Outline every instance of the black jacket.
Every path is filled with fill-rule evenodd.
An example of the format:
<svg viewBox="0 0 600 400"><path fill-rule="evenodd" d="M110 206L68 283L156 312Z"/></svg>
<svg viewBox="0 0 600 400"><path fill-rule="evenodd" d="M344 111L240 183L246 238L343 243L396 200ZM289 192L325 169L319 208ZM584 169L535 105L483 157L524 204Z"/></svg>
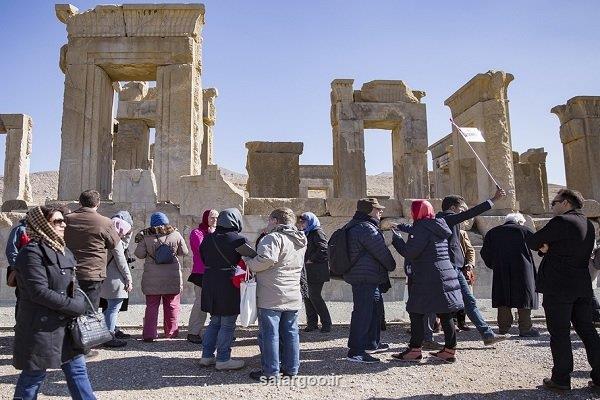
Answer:
<svg viewBox="0 0 600 400"><path fill-rule="evenodd" d="M460 286L457 275L459 272L453 266L449 259L447 238L451 235L451 230L443 219L423 219L415 222L411 229L407 243L398 235L394 235L392 243L394 247L405 259L409 279L408 288L409 294L406 306L407 311L420 314L433 313L450 313L464 308Z"/></svg>
<svg viewBox="0 0 600 400"><path fill-rule="evenodd" d="M13 367L23 370L40 370L60 368L62 363L69 361L82 352L73 349L70 337L67 333L67 325L72 318L83 314L85 310L84 298L73 290L78 286L75 276L76 261L69 250L65 248L65 255L56 252L47 245L36 242L31 242L21 249L16 260L17 279L20 292L13 351ZM68 293L77 293L73 299Z"/></svg>
<svg viewBox="0 0 600 400"><path fill-rule="evenodd" d="M456 269L461 269L464 264L464 256L460 244L460 223L475 217L492 208L492 206L489 201L486 201L472 208L460 213L455 213L449 210L437 212L436 218L443 218L453 233L451 235L448 239L449 255L451 261Z"/></svg>
<svg viewBox="0 0 600 400"><path fill-rule="evenodd" d="M327 248L328 250L328 243L326 235L320 227L319 227L307 233L307 249L305 255L305 266L308 283L323 283L330 280L329 274L328 257Z"/></svg>
<svg viewBox="0 0 600 400"><path fill-rule="evenodd" d="M201 305L202 311L219 316L231 316L240 314L240 290L234 286L231 280L235 272L236 267L242 256L234 249L248 242L246 238L240 235L235 228L227 229L218 226L214 233L207 235L200 246L200 253L205 265L205 271L202 282ZM219 249L223 254L219 254Z"/></svg>
<svg viewBox="0 0 600 400"><path fill-rule="evenodd" d="M593 295L591 280L588 268L588 263L595 244L595 230L593 225L579 210L572 210L561 215L555 216L546 225L527 240L528 246L533 250L538 250L545 242L549 247L549 251L544 255L538 271L536 286L537 292L547 295L589 297Z"/></svg>
<svg viewBox="0 0 600 400"><path fill-rule="evenodd" d="M487 267L493 270L492 297L492 307L506 307L524 309L538 309L538 296L535 289L536 270L532 254L526 243L527 239L531 237L534 233L531 229L513 222L507 222L502 225L493 228L486 234L480 254Z"/></svg>
<svg viewBox="0 0 600 400"><path fill-rule="evenodd" d="M349 271L343 275L344 280L350 284L358 284L365 283L378 285L387 282L389 272L396 268L396 263L390 251L385 243L384 236L378 228L378 222L367 214L357 211L351 222L357 224L348 229L347 236L348 241L347 246L349 253L349 259L354 263Z"/></svg>

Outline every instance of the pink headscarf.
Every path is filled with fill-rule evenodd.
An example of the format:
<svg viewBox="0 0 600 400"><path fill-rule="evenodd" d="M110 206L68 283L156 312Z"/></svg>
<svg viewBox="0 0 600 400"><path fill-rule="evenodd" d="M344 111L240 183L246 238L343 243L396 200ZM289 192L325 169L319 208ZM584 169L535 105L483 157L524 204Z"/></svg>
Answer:
<svg viewBox="0 0 600 400"><path fill-rule="evenodd" d="M113 223L118 233L121 238L128 234L131 230L132 228L130 224L126 221L120 218L113 218Z"/></svg>
<svg viewBox="0 0 600 400"><path fill-rule="evenodd" d="M411 212L413 220L416 221L423 219L431 219L435 218L435 213L432 205L426 200L414 200L411 205Z"/></svg>

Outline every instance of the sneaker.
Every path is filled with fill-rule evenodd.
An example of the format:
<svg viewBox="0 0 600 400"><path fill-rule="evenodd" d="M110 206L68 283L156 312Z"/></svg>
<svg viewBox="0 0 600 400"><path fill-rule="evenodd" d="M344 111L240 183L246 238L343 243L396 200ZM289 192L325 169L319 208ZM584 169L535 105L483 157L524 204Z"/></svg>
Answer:
<svg viewBox="0 0 600 400"><path fill-rule="evenodd" d="M571 390L571 386L569 385L561 385L554 382L549 378L544 378L543 381L543 387L552 390L566 391Z"/></svg>
<svg viewBox="0 0 600 400"><path fill-rule="evenodd" d="M493 345L494 344L508 339L508 335L500 335L494 334L494 335L484 338L483 341L484 345L489 346Z"/></svg>
<svg viewBox="0 0 600 400"><path fill-rule="evenodd" d="M216 357L212 357L208 358L201 358L199 364L203 367L207 367L212 366L216 364Z"/></svg>
<svg viewBox="0 0 600 400"><path fill-rule="evenodd" d="M377 348L373 349L366 349L366 352L369 353L383 351L389 350L390 346L388 343L380 343Z"/></svg>
<svg viewBox="0 0 600 400"><path fill-rule="evenodd" d="M435 341L423 341L422 345L422 349L425 350L431 350L438 351L443 349L444 345Z"/></svg>
<svg viewBox="0 0 600 400"><path fill-rule="evenodd" d="M374 357L368 354L363 355L347 356L346 360L353 362L370 364L380 362L380 359Z"/></svg>
<svg viewBox="0 0 600 400"><path fill-rule="evenodd" d="M316 326L306 326L303 331L306 332L310 332L318 330L318 327Z"/></svg>
<svg viewBox="0 0 600 400"><path fill-rule="evenodd" d="M464 332L471 331L472 329L474 329L469 326L465 324L458 324L457 327L460 331L466 331Z"/></svg>
<svg viewBox="0 0 600 400"><path fill-rule="evenodd" d="M539 337L540 335L539 331L535 330L536 329L532 329L530 330L525 332L519 333L519 336L528 338Z"/></svg>
<svg viewBox="0 0 600 400"><path fill-rule="evenodd" d="M95 358L99 356L99 351L95 350L91 349L93 350L88 350L86 354L85 352L85 356L86 360L94 359Z"/></svg>
<svg viewBox="0 0 600 400"><path fill-rule="evenodd" d="M143 342L149 343L154 342L155 339L153 338L143 338L143 340L142 338Z"/></svg>
<svg viewBox="0 0 600 400"><path fill-rule="evenodd" d="M327 325L329 326L322 326L320 330L320 332L324 333L328 333L331 332L332 327L330 326L332 325Z"/></svg>
<svg viewBox="0 0 600 400"><path fill-rule="evenodd" d="M102 345L103 347L114 348L118 348L123 347L127 345L127 342L125 341L114 338L113 339L107 342Z"/></svg>
<svg viewBox="0 0 600 400"><path fill-rule="evenodd" d="M229 360L221 362L217 361L214 367L218 370L235 370L243 368L245 365L245 361L241 360L239 360L229 359Z"/></svg>
<svg viewBox="0 0 600 400"><path fill-rule="evenodd" d="M455 350L453 349L449 349L444 347L441 351L435 352L431 352L430 355L442 361L449 363L454 363L456 360L455 354Z"/></svg>
<svg viewBox="0 0 600 400"><path fill-rule="evenodd" d="M274 376L270 376L264 375L262 370L261 370L250 371L249 376L250 378L256 381L259 381L264 380L266 383L269 380L274 378Z"/></svg>
<svg viewBox="0 0 600 400"><path fill-rule="evenodd" d="M409 362L418 362L422 359L422 355L421 348L411 348L409 347L404 351L400 353L392 354L393 359L395 360Z"/></svg>
<svg viewBox="0 0 600 400"><path fill-rule="evenodd" d="M201 344L202 342L202 336L200 335L188 334L187 337L187 341L188 341L195 344Z"/></svg>
<svg viewBox="0 0 600 400"><path fill-rule="evenodd" d="M124 332L118 329L115 331L115 335L114 335L116 339L122 339L120 340L129 339L131 338L131 335Z"/></svg>

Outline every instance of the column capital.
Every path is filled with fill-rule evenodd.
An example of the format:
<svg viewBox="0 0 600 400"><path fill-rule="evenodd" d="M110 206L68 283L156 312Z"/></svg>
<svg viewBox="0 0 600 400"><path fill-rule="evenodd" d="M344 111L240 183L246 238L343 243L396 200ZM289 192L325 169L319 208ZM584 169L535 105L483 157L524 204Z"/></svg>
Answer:
<svg viewBox="0 0 600 400"><path fill-rule="evenodd" d="M447 99L443 103L450 108L453 116L459 115L477 103L492 100L508 101L507 91L508 85L515 79L512 74L501 71L491 70L485 73L481 73L476 75Z"/></svg>

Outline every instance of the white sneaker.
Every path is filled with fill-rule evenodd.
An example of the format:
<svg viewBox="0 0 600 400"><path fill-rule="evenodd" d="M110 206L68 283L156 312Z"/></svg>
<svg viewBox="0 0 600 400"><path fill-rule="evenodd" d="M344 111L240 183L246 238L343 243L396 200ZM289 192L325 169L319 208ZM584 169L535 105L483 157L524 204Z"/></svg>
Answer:
<svg viewBox="0 0 600 400"><path fill-rule="evenodd" d="M200 365L206 367L212 366L216 364L216 357L212 357L208 358L201 358L200 361Z"/></svg>
<svg viewBox="0 0 600 400"><path fill-rule="evenodd" d="M243 368L245 366L245 362L243 360L239 360L229 359L229 360L221 362L216 361L216 369L219 370L235 370Z"/></svg>

